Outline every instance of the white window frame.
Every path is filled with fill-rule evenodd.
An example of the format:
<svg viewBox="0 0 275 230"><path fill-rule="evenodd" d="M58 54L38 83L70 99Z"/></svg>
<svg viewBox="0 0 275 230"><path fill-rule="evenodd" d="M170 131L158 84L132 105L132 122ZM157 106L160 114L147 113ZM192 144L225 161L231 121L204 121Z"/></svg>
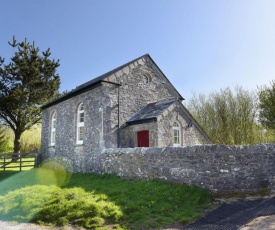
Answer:
<svg viewBox="0 0 275 230"><path fill-rule="evenodd" d="M84 129L85 115L84 104L82 103L78 106L77 113L77 119L76 136L76 144L83 144L84 134ZM80 129L83 129L83 139L81 139L81 135L79 134L81 134ZM82 118L83 120L80 119Z"/></svg>
<svg viewBox="0 0 275 230"><path fill-rule="evenodd" d="M56 112L53 112L51 118L51 127L50 140L50 144L51 146L55 146L56 142Z"/></svg>
<svg viewBox="0 0 275 230"><path fill-rule="evenodd" d="M173 147L180 147L181 145L181 129L180 125L176 122L174 122L173 127Z"/></svg>

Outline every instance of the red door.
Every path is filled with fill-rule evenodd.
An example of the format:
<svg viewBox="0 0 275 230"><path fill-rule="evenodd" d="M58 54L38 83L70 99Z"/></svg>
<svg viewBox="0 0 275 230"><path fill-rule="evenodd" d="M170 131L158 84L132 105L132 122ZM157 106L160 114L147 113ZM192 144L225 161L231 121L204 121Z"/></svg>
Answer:
<svg viewBox="0 0 275 230"><path fill-rule="evenodd" d="M140 147L149 147L149 130L144 130L142 131L138 131L137 134L137 146Z"/></svg>

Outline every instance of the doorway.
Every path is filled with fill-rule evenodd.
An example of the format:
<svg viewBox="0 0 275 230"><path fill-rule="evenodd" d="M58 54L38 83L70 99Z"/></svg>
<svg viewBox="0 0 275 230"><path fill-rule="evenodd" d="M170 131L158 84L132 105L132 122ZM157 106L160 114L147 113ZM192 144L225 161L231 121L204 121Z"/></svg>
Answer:
<svg viewBox="0 0 275 230"><path fill-rule="evenodd" d="M137 134L137 147L149 147L149 130L145 130L141 131L138 131Z"/></svg>

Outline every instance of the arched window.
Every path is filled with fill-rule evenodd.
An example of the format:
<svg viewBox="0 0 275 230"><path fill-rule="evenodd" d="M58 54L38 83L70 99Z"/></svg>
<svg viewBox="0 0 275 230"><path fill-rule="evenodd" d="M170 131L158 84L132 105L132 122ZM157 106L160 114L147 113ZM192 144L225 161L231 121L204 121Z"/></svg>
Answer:
<svg viewBox="0 0 275 230"><path fill-rule="evenodd" d="M144 84L148 84L149 82L149 77L145 75L144 74L143 79Z"/></svg>
<svg viewBox="0 0 275 230"><path fill-rule="evenodd" d="M79 144L83 144L84 136L84 107L83 103L79 105L77 112L77 128L76 143Z"/></svg>
<svg viewBox="0 0 275 230"><path fill-rule="evenodd" d="M173 145L174 147L178 147L181 146L181 129L179 124L175 122L174 121L173 128Z"/></svg>
<svg viewBox="0 0 275 230"><path fill-rule="evenodd" d="M51 117L51 130L50 143L53 147L54 146L56 142L56 113L54 112Z"/></svg>

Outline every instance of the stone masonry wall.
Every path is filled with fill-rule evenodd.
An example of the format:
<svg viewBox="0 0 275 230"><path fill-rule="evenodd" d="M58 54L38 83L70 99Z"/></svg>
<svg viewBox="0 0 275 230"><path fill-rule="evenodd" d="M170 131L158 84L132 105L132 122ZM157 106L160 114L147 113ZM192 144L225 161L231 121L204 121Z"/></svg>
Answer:
<svg viewBox="0 0 275 230"><path fill-rule="evenodd" d="M266 144L251 146L237 146L209 145L195 146L183 148L174 148L172 147L160 148L104 149L99 156L99 162L101 173L113 173L129 179L153 179L157 178L181 183L194 184L208 189L215 193L246 192L253 192L268 188L274 190L275 186L275 145Z"/></svg>
<svg viewBox="0 0 275 230"><path fill-rule="evenodd" d="M117 94L117 88L109 84L103 84L103 85L93 90L88 91L50 107L42 111L43 120L42 121L42 129L41 150L44 158L55 155L69 155L91 153L97 152L97 149L108 148L117 148L117 116L112 115L117 113L117 100L112 100L105 94ZM85 119L84 122L85 126L83 144L76 144L76 137L77 111L78 107L82 102L84 106L84 115ZM54 112L56 113L56 142L54 146L50 145L51 116Z"/></svg>
<svg viewBox="0 0 275 230"><path fill-rule="evenodd" d="M166 147L173 146L173 129L170 127L173 127L174 122L176 122L180 125L181 131L181 146L183 147L196 145L205 144L209 143L202 134L194 125L190 125L191 121L190 119L183 110L183 105L179 102L177 102L177 103L173 105L163 114L159 117L158 118L158 143L157 147Z"/></svg>
<svg viewBox="0 0 275 230"><path fill-rule="evenodd" d="M130 147L132 148L138 146L137 141L137 136L136 136L138 131L147 130L149 130L149 146L156 147L158 147L158 130L157 128L158 126L156 122L152 122L148 123L145 123L133 125L127 127L120 131L123 136L121 139L123 140L122 147Z"/></svg>
<svg viewBox="0 0 275 230"><path fill-rule="evenodd" d="M171 98L175 98L179 97L178 93L175 90L165 77L159 71L148 57L146 58L144 57L129 65L113 74L106 79L109 81L116 82L121 84L120 89L120 126L124 126L126 121L143 107L150 103L168 99ZM146 76L150 79L148 84L144 84L143 77ZM109 96L115 98L118 96L115 94Z"/></svg>

